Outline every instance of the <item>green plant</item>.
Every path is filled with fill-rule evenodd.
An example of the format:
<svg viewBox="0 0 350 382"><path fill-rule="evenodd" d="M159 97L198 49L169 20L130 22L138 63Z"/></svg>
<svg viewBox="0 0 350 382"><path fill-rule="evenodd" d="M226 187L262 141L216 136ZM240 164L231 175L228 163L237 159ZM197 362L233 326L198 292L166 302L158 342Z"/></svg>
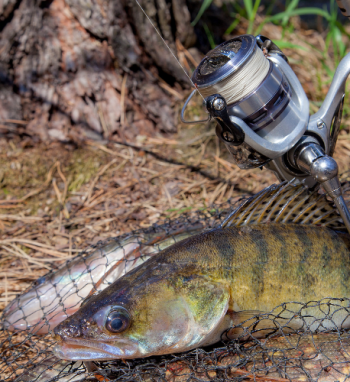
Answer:
<svg viewBox="0 0 350 382"><path fill-rule="evenodd" d="M216 45L213 37L211 33L209 28L206 23L203 23L203 26L208 39L210 45L212 49L214 49Z"/></svg>
<svg viewBox="0 0 350 382"><path fill-rule="evenodd" d="M327 11L314 7L310 7L298 8L299 0L292 0L287 2L285 11L278 13L274 15L270 15L276 0L272 1L269 6L266 13L267 16L263 22L254 30L254 23L261 1L262 0L243 0L243 5L242 7L238 1L232 1L232 6L235 8L236 12L230 14L234 19L226 32L228 34L232 32L239 22L242 17L249 21L247 32L249 34L259 34L264 26L267 22L280 22L285 29L291 17L299 15L304 15L309 14L316 15L320 15L326 18L331 17ZM206 10L207 10L213 1L214 0L203 0L202 4L198 13L192 24L193 26L197 24Z"/></svg>
<svg viewBox="0 0 350 382"><path fill-rule="evenodd" d="M203 0L203 2L199 11L196 17L191 24L193 26L195 26L198 22L202 16L203 14L210 5L211 4L213 0Z"/></svg>
<svg viewBox="0 0 350 382"><path fill-rule="evenodd" d="M242 18L248 20L247 34L260 34L265 24L270 22L275 23L279 23L283 28L282 37L289 26L290 20L293 16L312 15L318 15L325 18L329 26L329 31L326 40L326 46L328 50L331 41L333 46L336 62L345 54L346 48L341 38L342 34L349 35L341 24L337 19L338 8L334 0L331 0L331 8L330 12L324 9L313 7L308 7L298 8L299 0L291 0L287 2L285 11L272 15L270 14L273 8L275 1L271 2L266 12L266 16L262 22L254 29L254 24L261 0L243 0L243 5L236 1L231 2L236 11L230 14L234 19L224 34L230 34L236 27ZM204 13L211 4L213 0L204 0L198 13L191 25L196 25ZM207 26L205 26L205 31L208 37L212 37Z"/></svg>
<svg viewBox="0 0 350 382"><path fill-rule="evenodd" d="M337 18L338 12L338 7L334 0L332 0L331 3L330 12L327 12L326 19L328 23L328 32L325 41L325 46L324 53L328 52L331 45L333 52L335 65L337 66L342 58L346 55L346 45L342 39L342 35L346 35L350 39L350 35L346 31L344 27ZM333 75L333 72L329 73Z"/></svg>
<svg viewBox="0 0 350 382"><path fill-rule="evenodd" d="M240 20L240 16L247 19L249 21L249 25L247 31L248 35L253 32L254 22L256 15L260 5L261 0L243 0L243 8L235 1L232 3L235 8L237 12L235 15L235 19L226 32L229 33L236 27ZM198 13L196 17L192 23L192 26L196 25L206 10L211 4L213 0L204 0Z"/></svg>

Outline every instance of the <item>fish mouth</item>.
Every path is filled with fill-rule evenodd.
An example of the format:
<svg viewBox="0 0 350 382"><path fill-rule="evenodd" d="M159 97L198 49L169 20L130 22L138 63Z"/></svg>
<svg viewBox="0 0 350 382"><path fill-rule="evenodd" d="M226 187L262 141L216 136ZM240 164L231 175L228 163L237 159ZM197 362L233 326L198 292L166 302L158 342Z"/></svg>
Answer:
<svg viewBox="0 0 350 382"><path fill-rule="evenodd" d="M103 360L135 358L138 356L138 344L128 339L119 339L111 341L104 341L79 339L65 338L57 343L53 349L53 352L55 356L62 359L78 361Z"/></svg>

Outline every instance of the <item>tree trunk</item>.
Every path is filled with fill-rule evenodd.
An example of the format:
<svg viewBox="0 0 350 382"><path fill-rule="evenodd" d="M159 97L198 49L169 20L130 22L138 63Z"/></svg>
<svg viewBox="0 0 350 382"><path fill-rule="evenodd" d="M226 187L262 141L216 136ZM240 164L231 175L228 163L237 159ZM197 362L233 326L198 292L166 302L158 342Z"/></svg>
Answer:
<svg viewBox="0 0 350 382"><path fill-rule="evenodd" d="M120 139L133 140L139 134L149 135L157 131L174 132L176 128L176 114L174 108L175 92L170 90L170 85L180 91L189 81L137 4L135 0L0 0L0 133L28 135L44 140L79 141L86 138L95 139L108 138L116 134ZM190 24L190 15L184 0L138 0L173 51L180 46L190 47L195 41L194 31Z"/></svg>

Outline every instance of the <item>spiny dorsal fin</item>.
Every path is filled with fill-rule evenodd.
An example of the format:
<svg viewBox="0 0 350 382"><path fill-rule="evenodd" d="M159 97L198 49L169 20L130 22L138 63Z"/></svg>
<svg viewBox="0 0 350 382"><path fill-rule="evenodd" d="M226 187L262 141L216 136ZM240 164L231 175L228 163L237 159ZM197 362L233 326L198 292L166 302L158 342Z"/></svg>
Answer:
<svg viewBox="0 0 350 382"><path fill-rule="evenodd" d="M321 195L317 191L309 192L305 185L296 185L291 182L284 182L278 185L273 185L263 190L259 193L248 199L233 211L225 220L220 227L224 228L232 225L237 226L251 225L267 223L278 223L303 224L325 226L335 229L345 229L343 222L338 213L331 203L327 200L325 195Z"/></svg>

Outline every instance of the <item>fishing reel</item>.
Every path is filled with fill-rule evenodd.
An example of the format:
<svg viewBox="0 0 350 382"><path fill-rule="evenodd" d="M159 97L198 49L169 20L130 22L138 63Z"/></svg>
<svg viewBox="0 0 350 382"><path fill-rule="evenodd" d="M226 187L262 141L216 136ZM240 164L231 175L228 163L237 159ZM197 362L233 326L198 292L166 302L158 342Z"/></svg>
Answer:
<svg viewBox="0 0 350 382"><path fill-rule="evenodd" d="M347 228L350 233L350 214L343 198L338 175L338 167L336 161L332 158L338 136L342 114L346 80L350 72L350 53L342 60L337 69L327 96L317 113L309 116L309 101L297 77L289 65L287 57L283 53L271 40L263 36L242 35L225 42L209 52L195 70L192 80L196 88L184 104L181 115L182 122L187 123L205 122L212 118L217 121L216 134L225 144L237 165L242 169L260 168L264 167L274 172L280 181L292 181L303 184L312 189L320 185L334 201ZM185 108L197 90L202 95L209 117L202 121L187 121L184 117Z"/></svg>

